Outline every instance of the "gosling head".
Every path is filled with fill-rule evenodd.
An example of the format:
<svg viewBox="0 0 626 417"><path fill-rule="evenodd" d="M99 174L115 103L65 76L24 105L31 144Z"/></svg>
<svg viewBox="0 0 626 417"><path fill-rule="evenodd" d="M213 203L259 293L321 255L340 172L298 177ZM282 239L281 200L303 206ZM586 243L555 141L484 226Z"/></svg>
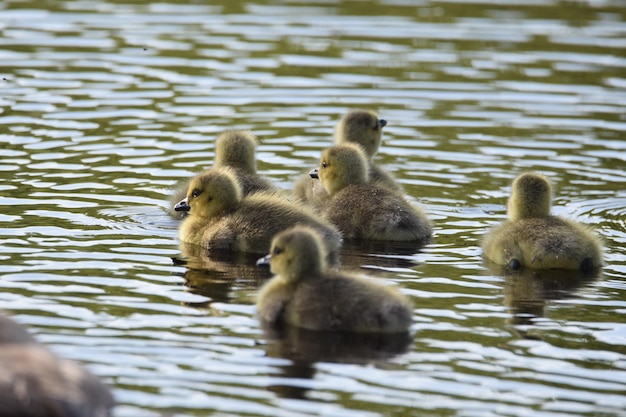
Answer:
<svg viewBox="0 0 626 417"><path fill-rule="evenodd" d="M318 275L326 269L326 262L327 250L319 233L307 226L296 226L279 233L273 238L269 255L261 259L265 261L269 260L271 272L282 277L289 282L295 282L308 277L313 277Z"/></svg>
<svg viewBox="0 0 626 417"><path fill-rule="evenodd" d="M352 111L345 115L341 120L336 128L335 143L339 145L346 143L356 143L363 147L368 157L371 158L378 150L380 146L382 138L382 129L388 122L383 119L379 119L377 114L372 111Z"/></svg>
<svg viewBox="0 0 626 417"><path fill-rule="evenodd" d="M243 170L248 173L252 174L256 174L256 169L255 150L257 141L255 136L251 133L246 131L228 131L219 135L216 141L215 160L214 167L231 167Z"/></svg>
<svg viewBox="0 0 626 417"><path fill-rule="evenodd" d="M188 187L186 198L179 202L174 209L177 211L188 211L192 216L209 217L215 217L234 210L242 199L242 192L233 173L227 168L217 169L213 168L202 172L192 179Z"/></svg>
<svg viewBox="0 0 626 417"><path fill-rule="evenodd" d="M508 218L513 221L526 218L541 217L545 217L550 214L551 202L551 186L549 180L543 175L536 173L529 172L519 175L513 182L511 195L508 201Z"/></svg>
<svg viewBox="0 0 626 417"><path fill-rule="evenodd" d="M348 143L325 149L322 153L319 167L310 172L311 178L319 178L326 191L331 195L350 185L363 184L367 183L369 179L368 161L364 152L361 147L355 144Z"/></svg>

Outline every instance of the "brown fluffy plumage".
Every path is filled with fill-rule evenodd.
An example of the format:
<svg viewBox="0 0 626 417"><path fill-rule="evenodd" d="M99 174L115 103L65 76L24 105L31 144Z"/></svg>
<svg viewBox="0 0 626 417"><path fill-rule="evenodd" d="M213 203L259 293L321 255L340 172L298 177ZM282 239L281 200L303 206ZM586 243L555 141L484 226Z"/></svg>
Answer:
<svg viewBox="0 0 626 417"><path fill-rule="evenodd" d="M47 348L39 343L20 325L11 319L0 314L0 415L7 417L66 417L73 416L96 417L105 417L110 415L114 404L113 398L109 390L92 374L75 363L58 357Z"/></svg>
<svg viewBox="0 0 626 417"><path fill-rule="evenodd" d="M345 144L324 150L317 173L321 182L330 195L322 208L323 215L341 231L345 238L393 241L424 241L432 235L432 227L424 212L418 207L405 200L402 194L368 181L367 159L360 146L353 144Z"/></svg>
<svg viewBox="0 0 626 417"><path fill-rule="evenodd" d="M272 273L277 274L259 291L257 303L258 314L262 321L272 324L284 323L312 330L325 330L390 333L408 331L412 321L412 306L408 299L393 288L379 285L359 277L327 270L325 260L326 250L321 238L316 231L308 227L298 226L280 233L273 239L269 259Z"/></svg>
<svg viewBox="0 0 626 417"><path fill-rule="evenodd" d="M341 119L335 130L335 145L341 145L347 143L358 144L363 148L367 156L370 181L392 190L402 191L402 186L388 173L373 163L372 158L378 150L382 141L382 129L388 123L383 119L379 119L378 115L372 111L355 110L348 113ZM302 201L309 202L316 205L328 196L322 185L316 180L311 179L308 174L304 174L296 182L294 186L294 195Z"/></svg>
<svg viewBox="0 0 626 417"><path fill-rule="evenodd" d="M526 267L538 269L577 269L589 271L601 265L601 242L586 226L567 219L550 215L551 199L551 187L549 181L545 176L535 173L523 173L514 180L511 195L508 202L508 219L488 233L482 244L485 257L499 265L506 265L513 269Z"/></svg>
<svg viewBox="0 0 626 417"><path fill-rule="evenodd" d="M220 134L216 140L215 149L215 156L214 167L230 167L235 175L244 195L259 191L278 191L280 190L267 179L257 174L255 152L257 141L256 137L250 132L233 130ZM176 188L170 199L170 214L175 218L182 218L181 212L174 211L174 206L180 201L185 198L190 179Z"/></svg>
<svg viewBox="0 0 626 417"><path fill-rule="evenodd" d="M227 168L214 168L202 172L191 181L188 190L187 197L176 206L178 210L190 212L179 228L179 237L181 241L201 245L208 248L225 249L247 252L266 253L270 247L271 239L278 232L297 224L306 224L318 230L324 237L332 251L338 250L341 243L341 236L335 227L323 220L318 218L307 208L300 204L287 201L274 193L258 192L244 197L231 169Z"/></svg>

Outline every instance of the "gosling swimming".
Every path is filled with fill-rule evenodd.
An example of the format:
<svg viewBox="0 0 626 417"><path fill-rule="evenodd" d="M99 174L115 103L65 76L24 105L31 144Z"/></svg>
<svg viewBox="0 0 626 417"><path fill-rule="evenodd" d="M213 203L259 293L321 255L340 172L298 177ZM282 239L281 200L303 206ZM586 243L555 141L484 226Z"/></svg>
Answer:
<svg viewBox="0 0 626 417"><path fill-rule="evenodd" d="M319 168L311 173L311 177L318 177L329 195L322 208L323 215L340 230L345 238L363 239L387 241L425 241L432 235L432 226L422 209L406 201L401 193L394 192L376 183L368 183L367 157L360 146L347 143L346 144L329 148L323 151Z"/></svg>
<svg viewBox="0 0 626 417"><path fill-rule="evenodd" d="M490 232L485 238L482 244L484 256L499 265L504 265L514 270L527 267L537 269L566 269L590 271L601 266L601 242L586 226L564 218L550 215L551 203L551 185L546 177L538 173L528 172L520 175L513 181L511 195L508 201L508 219Z"/></svg>
<svg viewBox="0 0 626 417"><path fill-rule="evenodd" d="M257 141L256 137L250 132L246 131L233 130L220 134L216 140L215 147L215 160L213 166L218 168L223 167L231 167L241 187L244 195L259 191L278 191L279 189L267 179L257 174L255 152ZM170 200L170 213L172 217L177 218L184 217L184 213L175 211L174 208L176 204L186 196L187 190L190 180L188 180L176 188Z"/></svg>
<svg viewBox="0 0 626 417"><path fill-rule="evenodd" d="M388 173L373 163L372 158L378 150L382 141L382 129L387 125L387 121L379 118L376 112L356 110L348 113L341 119L335 130L335 144L339 145L347 143L354 143L362 146L367 156L370 182L380 182L380 185L393 190L402 191L402 186ZM297 180L294 186L294 195L302 201L309 202L317 205L321 201L327 198L327 194L319 182L311 179L309 175L305 174Z"/></svg>
<svg viewBox="0 0 626 417"><path fill-rule="evenodd" d="M269 250L272 237L277 233L296 224L309 225L322 233L331 251L336 251L341 246L341 236L337 229L301 204L288 201L274 193L257 192L244 197L232 169L228 168L214 168L202 172L191 180L186 197L175 206L175 210L190 213L180 226L179 237L181 241L201 245L210 249L225 249L244 252L265 253Z"/></svg>
<svg viewBox="0 0 626 417"><path fill-rule="evenodd" d="M0 314L0 415L7 416L33 417L38 416L64 416L105 417L111 415L114 401L109 389L92 374L74 362L57 356L45 346L37 342L25 328L10 318Z"/></svg>
<svg viewBox="0 0 626 417"><path fill-rule="evenodd" d="M379 119L377 114L372 111L357 111L350 112L343 117L336 128L335 137L335 145L340 145L348 143L352 143L360 145L364 150L368 159L369 175L370 181L378 183L380 185L393 190L402 191L402 186L388 173L373 163L372 158L378 152L382 139L382 129L387 125L387 121L383 119Z"/></svg>
<svg viewBox="0 0 626 417"><path fill-rule="evenodd" d="M328 270L325 260L327 250L320 235L313 229L303 226L297 226L280 233L273 239L270 254L258 262L265 262L269 259L271 271L275 276L263 286L258 295L257 304L258 315L263 322L272 325L279 325L283 323L312 330L342 331L382 333L407 332L412 322L412 306L408 298L392 288L371 282L359 277Z"/></svg>

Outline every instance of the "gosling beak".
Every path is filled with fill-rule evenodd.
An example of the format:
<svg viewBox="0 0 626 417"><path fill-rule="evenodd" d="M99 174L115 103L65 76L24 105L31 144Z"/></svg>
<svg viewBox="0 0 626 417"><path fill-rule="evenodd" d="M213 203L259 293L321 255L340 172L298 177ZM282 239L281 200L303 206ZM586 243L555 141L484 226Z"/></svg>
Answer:
<svg viewBox="0 0 626 417"><path fill-rule="evenodd" d="M265 256L261 258L260 258L256 261L256 265L259 266L267 266L270 264L271 254L269 254Z"/></svg>
<svg viewBox="0 0 626 417"><path fill-rule="evenodd" d="M179 211L188 212L191 208L188 203L188 199L186 198L179 202L174 206L174 210L178 212Z"/></svg>
<svg viewBox="0 0 626 417"><path fill-rule="evenodd" d="M318 169L316 168L309 172L310 177L314 179L319 179L318 173Z"/></svg>
<svg viewBox="0 0 626 417"><path fill-rule="evenodd" d="M379 123L381 128L385 127L387 125L387 121L384 119L379 119Z"/></svg>

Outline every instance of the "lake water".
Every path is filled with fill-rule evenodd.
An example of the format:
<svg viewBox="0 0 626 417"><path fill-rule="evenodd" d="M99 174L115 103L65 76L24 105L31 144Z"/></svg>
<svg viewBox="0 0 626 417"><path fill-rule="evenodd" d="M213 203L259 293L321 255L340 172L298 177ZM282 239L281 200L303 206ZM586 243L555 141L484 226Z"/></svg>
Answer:
<svg viewBox="0 0 626 417"><path fill-rule="evenodd" d="M118 404L115 416L588 416L626 416L626 2L606 0L570 1L427 0L331 1L167 1L155 2L6 0L0 6L0 306L61 355L83 363L113 388ZM376 162L395 174L411 199L423 205L435 223L435 240L418 253L345 248L342 264L400 289L413 300L415 321L410 340L324 337L303 332L276 336L264 332L255 317L254 296L270 272L254 267L251 259L209 259L178 245L177 223L165 213L171 186L212 164L215 136L227 129L249 129L259 136L259 170L282 187L290 189L296 176L316 165L321 149L329 145L335 124L346 111L359 108L373 109L389 122ZM510 181L523 170L538 170L554 180L556 213L590 224L605 241L605 268L595 277L537 275L503 276L483 263L479 239L504 217Z"/></svg>

